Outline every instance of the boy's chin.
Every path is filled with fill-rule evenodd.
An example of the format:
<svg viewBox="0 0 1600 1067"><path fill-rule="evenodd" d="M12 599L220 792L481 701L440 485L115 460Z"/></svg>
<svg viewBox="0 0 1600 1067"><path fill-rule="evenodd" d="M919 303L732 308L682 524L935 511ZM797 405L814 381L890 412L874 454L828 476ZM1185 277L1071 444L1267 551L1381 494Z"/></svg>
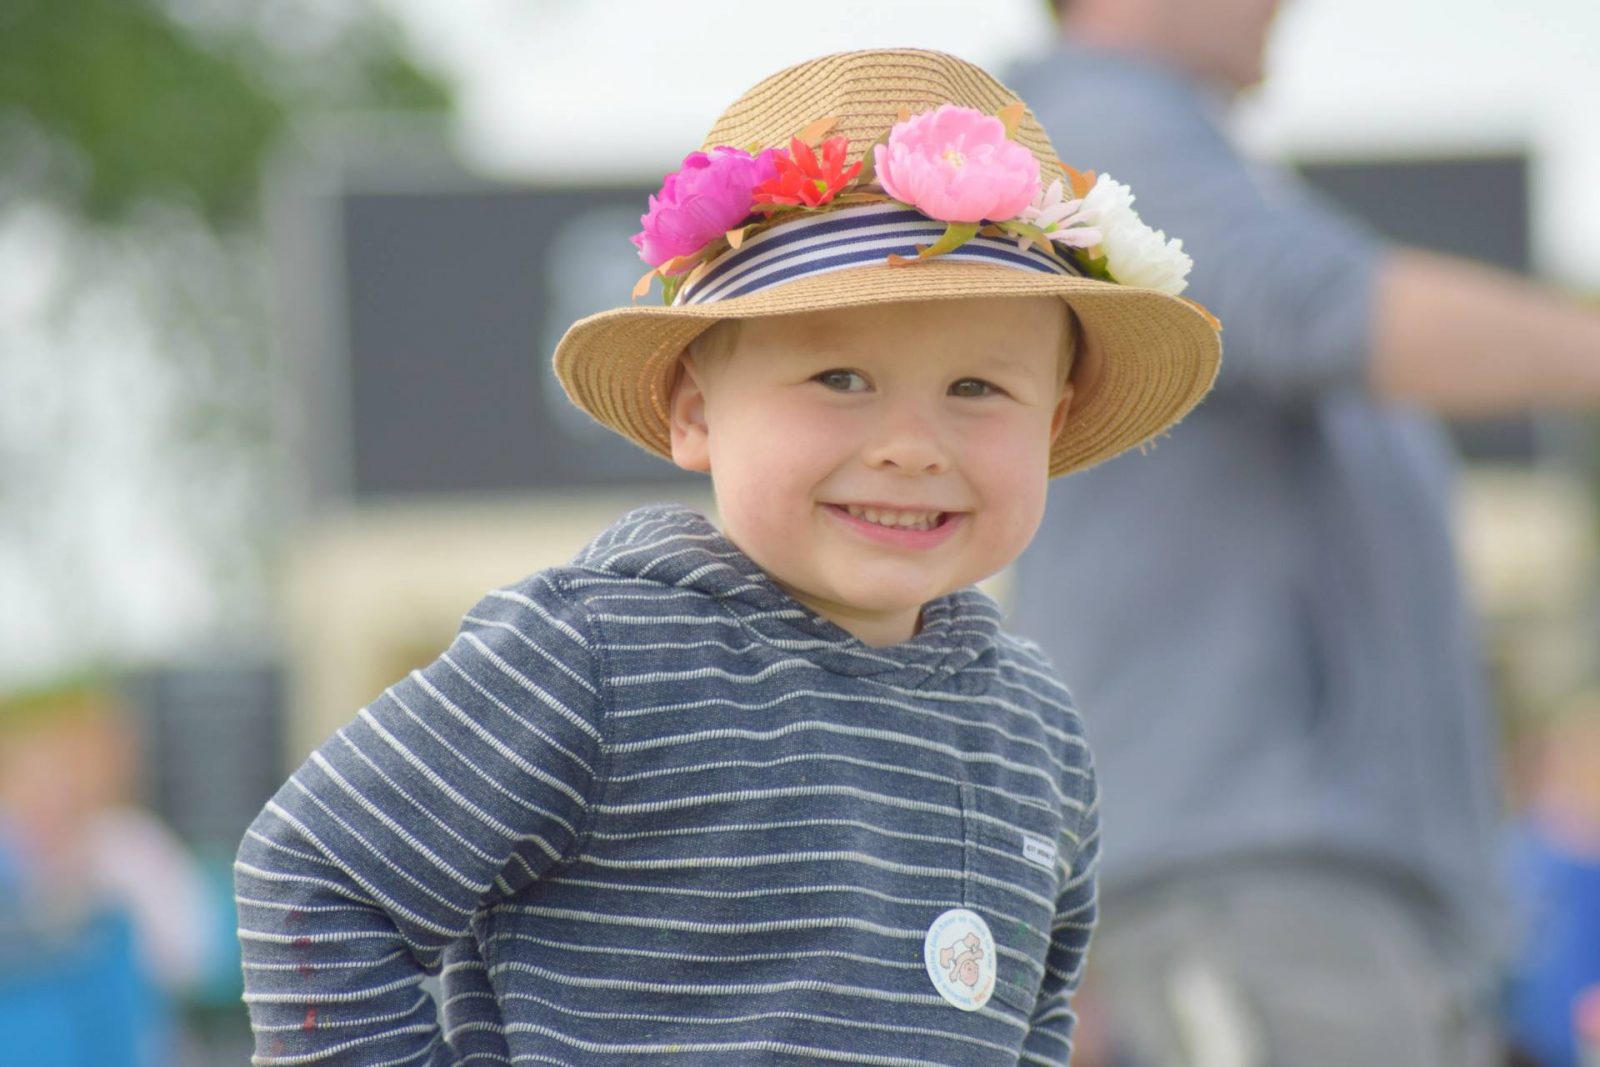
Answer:
<svg viewBox="0 0 1600 1067"><path fill-rule="evenodd" d="M921 591L928 587L900 585L876 585L864 582L839 583L829 588L819 588L787 582L780 575L771 575L792 595L814 609L825 605L830 614L840 614L864 621L884 620L918 612L927 602L938 598L945 591L935 588L927 596Z"/></svg>
<svg viewBox="0 0 1600 1067"><path fill-rule="evenodd" d="M847 600L841 601L844 607L865 617L886 618L918 611L929 602L935 600L953 590L938 585L871 590L854 589Z"/></svg>

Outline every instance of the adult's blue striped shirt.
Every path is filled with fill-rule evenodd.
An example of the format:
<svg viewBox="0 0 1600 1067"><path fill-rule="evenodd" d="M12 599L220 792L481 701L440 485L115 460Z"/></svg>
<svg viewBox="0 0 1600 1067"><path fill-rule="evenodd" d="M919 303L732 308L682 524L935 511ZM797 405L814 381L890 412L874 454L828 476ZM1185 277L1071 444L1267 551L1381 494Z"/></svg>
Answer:
<svg viewBox="0 0 1600 1067"><path fill-rule="evenodd" d="M248 829L235 866L245 986L259 1064L427 1065L848 1064L971 1067L1067 1064L1074 1021L1068 998L1079 977L1096 912L1098 819L1093 769L1072 699L1035 646L1003 632L995 602L973 588L928 603L919 635L896 646L872 648L794 601L696 511L666 504L629 512L572 561L485 596L440 658L389 688L301 764ZM961 1011L940 997L923 966L923 938L935 917L965 907L987 920L999 952L995 993L979 1011ZM443 1025L422 983L424 974L441 975Z"/></svg>

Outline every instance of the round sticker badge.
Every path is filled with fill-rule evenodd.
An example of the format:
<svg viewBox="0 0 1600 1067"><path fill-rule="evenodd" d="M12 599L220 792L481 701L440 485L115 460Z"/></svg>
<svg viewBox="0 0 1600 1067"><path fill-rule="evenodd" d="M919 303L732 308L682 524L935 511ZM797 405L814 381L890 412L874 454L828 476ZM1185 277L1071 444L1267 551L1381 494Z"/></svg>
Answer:
<svg viewBox="0 0 1600 1067"><path fill-rule="evenodd" d="M984 919L972 910L957 908L946 911L934 920L927 933L924 946L925 967L934 987L946 1001L963 1011L976 1011L985 1005L993 992L997 958L992 934Z"/></svg>

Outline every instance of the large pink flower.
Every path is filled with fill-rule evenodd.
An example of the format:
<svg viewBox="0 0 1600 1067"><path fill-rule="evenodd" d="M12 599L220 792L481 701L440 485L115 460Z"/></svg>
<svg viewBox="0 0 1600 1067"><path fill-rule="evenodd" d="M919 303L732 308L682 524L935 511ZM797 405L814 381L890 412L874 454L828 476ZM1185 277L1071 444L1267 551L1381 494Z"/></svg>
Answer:
<svg viewBox="0 0 1600 1067"><path fill-rule="evenodd" d="M1007 137L1002 120L974 109L948 104L911 117L892 128L888 141L875 147L876 174L886 193L895 199L908 203L932 218L948 222L1006 221L1015 218L1035 200L1040 186L1038 162L1030 151Z"/></svg>
<svg viewBox="0 0 1600 1067"><path fill-rule="evenodd" d="M630 238L640 250L640 257L654 268L676 257L693 254L752 214L752 189L776 175L775 149L767 149L755 158L742 149L719 145L708 153L697 151L686 156L680 169L666 177L659 193L650 197L647 213L640 218L644 229Z"/></svg>

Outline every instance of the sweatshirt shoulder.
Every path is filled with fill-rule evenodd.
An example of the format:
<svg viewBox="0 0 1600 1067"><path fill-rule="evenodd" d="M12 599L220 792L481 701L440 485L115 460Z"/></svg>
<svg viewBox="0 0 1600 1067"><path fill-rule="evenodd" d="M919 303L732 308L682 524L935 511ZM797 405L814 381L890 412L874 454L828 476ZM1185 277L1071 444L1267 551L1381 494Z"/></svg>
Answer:
<svg viewBox="0 0 1600 1067"><path fill-rule="evenodd" d="M537 629L551 629L582 638L587 627L587 604L570 586L570 576L576 569L563 566L542 569L486 592L465 619L466 624L497 622L530 625Z"/></svg>
<svg viewBox="0 0 1600 1067"><path fill-rule="evenodd" d="M618 624L639 623L669 624L675 619L723 614L714 598L697 589L682 587L576 560L569 564L546 568L486 594L481 606L497 612L536 620L547 626L576 629L586 635L604 634Z"/></svg>
<svg viewBox="0 0 1600 1067"><path fill-rule="evenodd" d="M1039 643L1003 629L997 636L997 665L1000 676L1019 689L1030 694L1045 708L1076 723L1078 718L1077 704L1069 687Z"/></svg>

